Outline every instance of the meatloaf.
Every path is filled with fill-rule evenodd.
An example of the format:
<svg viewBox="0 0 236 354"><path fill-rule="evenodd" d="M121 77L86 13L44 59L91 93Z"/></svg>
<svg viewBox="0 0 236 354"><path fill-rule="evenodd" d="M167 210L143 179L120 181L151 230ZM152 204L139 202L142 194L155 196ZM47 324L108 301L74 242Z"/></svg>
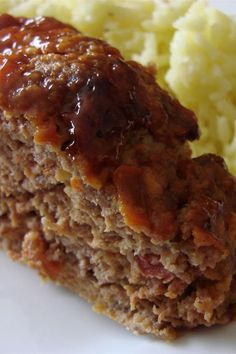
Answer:
<svg viewBox="0 0 236 354"><path fill-rule="evenodd" d="M195 116L156 84L152 70L131 61L125 61L119 51L100 40L86 37L71 27L50 18L40 17L33 19L17 18L1 14L0 22L0 245L11 257L37 269L41 276L69 288L91 303L96 310L117 321L135 333L147 333L171 339L184 329L227 323L235 317L236 299L236 183L220 157L208 154L192 159L188 141L198 138L198 126Z"/></svg>

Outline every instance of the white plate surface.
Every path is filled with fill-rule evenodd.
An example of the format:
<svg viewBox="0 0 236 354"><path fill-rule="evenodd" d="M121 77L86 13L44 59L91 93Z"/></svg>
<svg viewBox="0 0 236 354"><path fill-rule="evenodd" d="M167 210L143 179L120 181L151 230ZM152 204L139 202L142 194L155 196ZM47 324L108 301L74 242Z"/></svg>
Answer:
<svg viewBox="0 0 236 354"><path fill-rule="evenodd" d="M199 330L180 339L173 344L168 344L147 336L135 336L127 331L122 327L110 320L93 312L90 306L76 296L58 287L48 284L43 284L32 270L11 261L0 251L0 354L154 354L158 353L171 354L207 354L211 353L218 354L236 354L236 322L227 326L211 328L212 329ZM211 0L210 2L215 4L221 9L229 13L236 13L236 0Z"/></svg>

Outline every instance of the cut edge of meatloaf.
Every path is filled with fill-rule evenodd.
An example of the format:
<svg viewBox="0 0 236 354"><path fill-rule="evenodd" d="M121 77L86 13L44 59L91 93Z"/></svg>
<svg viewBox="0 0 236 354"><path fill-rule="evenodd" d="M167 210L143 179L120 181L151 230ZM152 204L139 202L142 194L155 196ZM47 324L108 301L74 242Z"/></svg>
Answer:
<svg viewBox="0 0 236 354"><path fill-rule="evenodd" d="M15 19L7 16L0 20L0 38L8 38L0 46L2 64L0 72L0 244L12 257L37 269L42 277L58 283L76 292L93 304L96 309L138 333L149 333L172 340L183 329L227 323L235 317L236 292L235 273L236 225L236 181L227 171L222 158L208 154L192 160L187 141L198 137L198 129L194 116L155 84L154 78L147 70L132 62L125 63L118 52L101 41L85 37L73 29L51 19L39 18L35 20ZM112 68L113 75L108 69L108 63Z"/></svg>
<svg viewBox="0 0 236 354"><path fill-rule="evenodd" d="M41 276L56 282L72 290L93 304L96 310L123 324L129 329L138 333L149 333L171 339L184 329L190 329L200 325L209 326L216 323L228 323L235 315L236 287L231 258L229 254L230 247L234 246L235 224L231 225L229 240L233 243L225 249L226 257L209 244L198 248L190 244L180 246L178 241L154 245L146 235L133 232L124 222L113 189L110 185L106 190L95 190L89 186L84 186L71 175L71 162L59 158L47 147L33 144L32 129L28 121L17 117L17 122L1 115L1 125L0 160L1 166L0 233L1 245L11 257L25 263L38 270ZM78 193L79 188L86 188L86 193ZM4 121L8 123L4 132ZM21 130L24 125L23 137ZM70 186L65 182L70 180ZM198 268L202 268L200 275Z"/></svg>

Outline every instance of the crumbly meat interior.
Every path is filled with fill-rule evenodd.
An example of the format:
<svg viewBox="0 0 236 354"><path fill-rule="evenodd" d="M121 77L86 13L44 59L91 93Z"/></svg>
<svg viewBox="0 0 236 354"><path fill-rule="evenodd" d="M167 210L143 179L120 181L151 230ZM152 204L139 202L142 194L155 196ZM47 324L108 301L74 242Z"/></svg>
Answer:
<svg viewBox="0 0 236 354"><path fill-rule="evenodd" d="M73 29L51 19L40 18L35 20L15 19L6 15L0 18L0 121L0 244L13 257L37 269L42 276L52 280L76 292L93 304L96 309L123 324L134 332L149 333L171 339L183 328L190 329L201 325L208 326L219 323L226 323L234 318L236 298L235 267L236 229L236 181L227 171L222 159L213 155L205 155L192 160L187 140L196 138L198 134L196 122L192 114L156 85L150 72L133 62L125 63L119 53L102 42L84 37Z"/></svg>

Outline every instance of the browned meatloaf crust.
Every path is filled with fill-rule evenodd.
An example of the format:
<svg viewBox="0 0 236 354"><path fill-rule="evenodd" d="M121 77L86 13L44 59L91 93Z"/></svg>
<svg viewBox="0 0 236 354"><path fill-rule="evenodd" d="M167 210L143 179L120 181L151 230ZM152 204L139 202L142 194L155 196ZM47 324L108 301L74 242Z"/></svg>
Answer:
<svg viewBox="0 0 236 354"><path fill-rule="evenodd" d="M147 333L173 338L179 330L228 322L234 317L236 300L235 264L236 234L236 181L227 171L222 159L213 155L205 155L192 160L188 142L198 137L198 127L193 113L184 108L157 85L151 72L134 62L125 62L120 53L102 41L84 36L71 27L49 18L25 19L2 15L0 20L0 244L11 256L36 268L43 277L48 278L76 292L93 304L96 309L121 323L134 332Z"/></svg>

